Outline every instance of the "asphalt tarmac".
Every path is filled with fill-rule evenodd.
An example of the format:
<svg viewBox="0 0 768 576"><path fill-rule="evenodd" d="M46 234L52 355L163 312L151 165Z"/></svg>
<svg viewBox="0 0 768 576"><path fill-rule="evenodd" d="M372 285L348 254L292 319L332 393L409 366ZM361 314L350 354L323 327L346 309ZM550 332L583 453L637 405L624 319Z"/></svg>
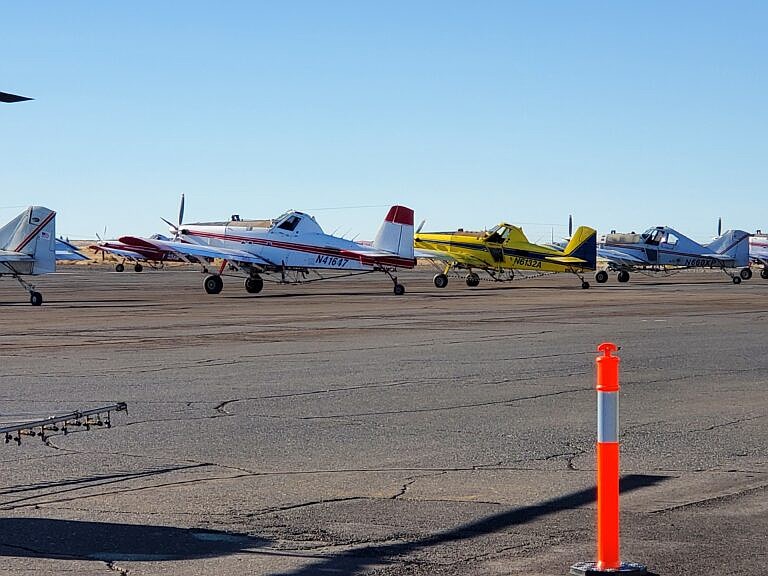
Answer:
<svg viewBox="0 0 768 576"><path fill-rule="evenodd" d="M433 287L429 270L402 274L406 295L394 297L390 280L380 275L300 286L267 285L257 297L244 293L241 280L228 279L220 296L205 295L200 274L189 271L118 272L63 266L63 273L39 279L45 305L34 308L14 281L0 280L0 420L6 422L126 401L130 410L113 418L114 426L0 445L0 569L4 574L253 575L562 575L576 562L595 560L595 472L596 402L594 364L597 343L610 340L621 346L622 560L643 563L656 575L730 574L762 576L768 573L768 393L768 281L756 277L736 287L721 273L683 273L662 281L634 276L627 286L611 281L583 291L574 277L558 276L468 288L456 279L443 291Z"/></svg>

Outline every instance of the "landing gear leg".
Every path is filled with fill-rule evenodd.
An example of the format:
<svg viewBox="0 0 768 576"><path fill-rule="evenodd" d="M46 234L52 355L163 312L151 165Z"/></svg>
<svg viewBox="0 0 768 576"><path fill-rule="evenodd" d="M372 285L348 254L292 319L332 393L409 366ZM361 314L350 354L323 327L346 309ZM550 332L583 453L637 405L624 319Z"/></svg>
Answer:
<svg viewBox="0 0 768 576"><path fill-rule="evenodd" d="M398 283L397 277L393 275L391 271L384 269L383 271L388 275L393 282L394 286L393 291L396 296L402 296L405 292L405 286Z"/></svg>
<svg viewBox="0 0 768 576"><path fill-rule="evenodd" d="M584 289L588 289L590 288L590 284L585 278L581 272L574 270L571 271L581 280L581 288Z"/></svg>
<svg viewBox="0 0 768 576"><path fill-rule="evenodd" d="M34 286L26 282L18 275L14 275L14 277L20 284L29 294L30 298L30 304L33 306L40 306L43 302L43 298L42 294L36 291Z"/></svg>

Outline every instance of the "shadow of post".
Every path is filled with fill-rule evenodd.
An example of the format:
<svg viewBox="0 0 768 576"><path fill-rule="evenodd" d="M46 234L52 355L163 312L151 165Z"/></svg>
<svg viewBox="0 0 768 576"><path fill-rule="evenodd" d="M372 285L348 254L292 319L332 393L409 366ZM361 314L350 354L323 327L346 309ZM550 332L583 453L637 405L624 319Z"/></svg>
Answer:
<svg viewBox="0 0 768 576"><path fill-rule="evenodd" d="M326 558L321 561L288 573L279 573L283 576L307 576L324 573L336 573L350 576L359 573L372 565L387 563L389 559L441 544L466 540L492 533L514 526L526 524L534 520L566 510L578 508L596 502L596 488L594 487L544 501L539 504L508 510L456 528L417 540L392 544L366 546ZM625 493L659 484L668 478L663 476L637 475L626 475L620 479L620 491Z"/></svg>

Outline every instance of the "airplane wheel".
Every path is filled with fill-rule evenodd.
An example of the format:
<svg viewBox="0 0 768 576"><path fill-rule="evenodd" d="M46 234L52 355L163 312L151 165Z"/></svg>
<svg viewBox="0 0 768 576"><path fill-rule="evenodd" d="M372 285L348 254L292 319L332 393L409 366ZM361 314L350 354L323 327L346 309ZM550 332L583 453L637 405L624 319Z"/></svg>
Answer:
<svg viewBox="0 0 768 576"><path fill-rule="evenodd" d="M739 274L742 280L747 280L751 279L752 275L752 272L750 268L743 268L745 269L740 270Z"/></svg>
<svg viewBox="0 0 768 576"><path fill-rule="evenodd" d="M471 273L466 277L466 282L467 286L471 287L475 287L479 285L480 281L480 280L479 276L475 273Z"/></svg>
<svg viewBox="0 0 768 576"><path fill-rule="evenodd" d="M143 267L140 263L136 263L134 267L134 271L138 273L138 272L142 272L143 268Z"/></svg>
<svg viewBox="0 0 768 576"><path fill-rule="evenodd" d="M603 283L607 282L608 278L608 273L604 270L600 270L602 271L598 271L595 275L595 279L597 283Z"/></svg>
<svg viewBox="0 0 768 576"><path fill-rule="evenodd" d="M405 293L405 289L404 285L400 284L395 284L394 287L394 294L398 296L402 295Z"/></svg>
<svg viewBox="0 0 768 576"><path fill-rule="evenodd" d="M262 278L257 276L253 276L255 277L250 277L245 280L245 288L248 293L255 294L261 292L263 288L264 282Z"/></svg>
<svg viewBox="0 0 768 576"><path fill-rule="evenodd" d="M118 263L115 267L115 271L118 272L123 272L124 270L124 266L122 263Z"/></svg>
<svg viewBox="0 0 768 576"><path fill-rule="evenodd" d="M762 279L768 279L768 268L762 268L760 274Z"/></svg>
<svg viewBox="0 0 768 576"><path fill-rule="evenodd" d="M445 288L448 284L448 277L444 274L438 274L434 276L433 280L435 287L440 288Z"/></svg>
<svg viewBox="0 0 768 576"><path fill-rule="evenodd" d="M741 283L742 279L738 276L734 276L732 279L733 283L737 285Z"/></svg>
<svg viewBox="0 0 768 576"><path fill-rule="evenodd" d="M585 281L582 281L581 287L583 288L581 289L589 289L590 287L590 286L589 282Z"/></svg>
<svg viewBox="0 0 768 576"><path fill-rule="evenodd" d="M629 281L630 277L630 276L629 272L623 270L619 272L617 276L617 280L621 283L625 283Z"/></svg>
<svg viewBox="0 0 768 576"><path fill-rule="evenodd" d="M33 292L30 292L30 302L32 306L40 306L43 302L43 298L41 293L35 291L31 291Z"/></svg>
<svg viewBox="0 0 768 576"><path fill-rule="evenodd" d="M223 281L220 276L216 275L212 275L207 277L204 281L204 288L207 294L216 294L220 293L223 287Z"/></svg>

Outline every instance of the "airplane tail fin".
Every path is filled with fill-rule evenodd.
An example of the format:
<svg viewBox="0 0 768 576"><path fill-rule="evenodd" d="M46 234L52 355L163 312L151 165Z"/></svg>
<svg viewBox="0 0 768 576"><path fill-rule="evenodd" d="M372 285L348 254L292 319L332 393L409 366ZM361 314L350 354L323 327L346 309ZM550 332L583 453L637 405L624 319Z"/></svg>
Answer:
<svg viewBox="0 0 768 576"><path fill-rule="evenodd" d="M412 209L402 206L396 205L391 207L384 221L379 229L373 244L374 248L393 253L403 258L414 259L414 213Z"/></svg>
<svg viewBox="0 0 768 576"><path fill-rule="evenodd" d="M36 206L31 206L21 214L0 228L0 249L25 254L34 258L31 268L30 274L43 274L55 271L56 258L55 253L55 212L47 208Z"/></svg>
<svg viewBox="0 0 768 576"><path fill-rule="evenodd" d="M564 249L565 255L582 259L586 261L584 268L591 269L595 269L597 256L596 230L592 228L584 226L579 226Z"/></svg>
<svg viewBox="0 0 768 576"><path fill-rule="evenodd" d="M727 256L733 259L735 268L749 265L749 240L750 234L742 230L728 230L709 244L707 247L714 252L720 254Z"/></svg>

